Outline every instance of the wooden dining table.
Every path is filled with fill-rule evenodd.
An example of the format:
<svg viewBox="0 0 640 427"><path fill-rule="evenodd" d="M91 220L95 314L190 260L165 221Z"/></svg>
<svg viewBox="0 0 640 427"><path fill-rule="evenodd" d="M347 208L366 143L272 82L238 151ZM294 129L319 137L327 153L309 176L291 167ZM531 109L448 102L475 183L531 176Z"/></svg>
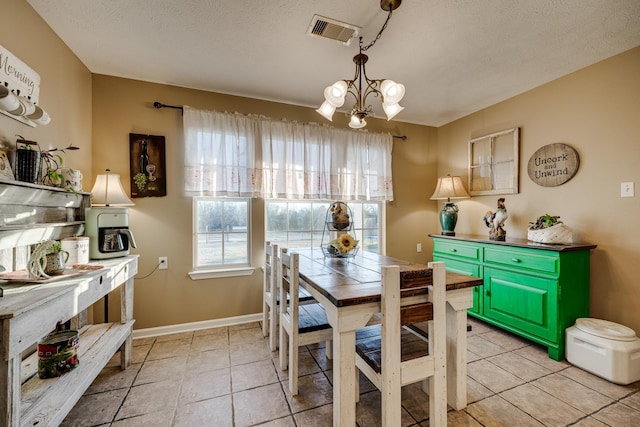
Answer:
<svg viewBox="0 0 640 427"><path fill-rule="evenodd" d="M356 426L356 408L355 330L365 326L380 309L382 266L397 265L403 270L426 268L426 265L415 264L399 259L361 250L352 258L327 258L320 248L296 248L289 251L299 253L299 266L300 283L325 309L328 320L333 329L333 426ZM447 311L446 315L447 343L447 403L457 411L466 407L467 311L473 304L472 287L483 284L480 278L447 272Z"/></svg>

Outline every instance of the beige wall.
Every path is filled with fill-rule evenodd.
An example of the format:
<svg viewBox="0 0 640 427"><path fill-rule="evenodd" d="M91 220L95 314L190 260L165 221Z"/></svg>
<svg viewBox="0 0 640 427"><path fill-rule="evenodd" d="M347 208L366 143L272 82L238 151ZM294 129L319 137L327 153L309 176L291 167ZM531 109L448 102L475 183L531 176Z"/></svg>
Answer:
<svg viewBox="0 0 640 427"><path fill-rule="evenodd" d="M167 197L134 199L136 205L131 210L130 225L139 247L132 252L140 253L139 276L149 273L156 264L159 256L169 256L169 269L155 272L150 278L136 281L135 306L136 329L260 313L262 301L262 272L258 269L249 277L192 281L187 275L192 265L192 213L191 200L183 195L183 157L182 117L178 110L168 109L156 110L152 105L155 100L170 105L187 105L197 108L257 114L306 122L323 120L313 109L99 75L93 75L93 155L94 175L106 168L121 174L123 184L129 193L129 133L137 133L166 136L167 181ZM395 200L387 206L387 253L415 262L426 263L431 252L416 253L416 244L430 245L426 234L434 228L433 207L428 200L436 175L435 165L436 153L435 128L372 119L367 128L373 132L389 132L395 135L407 135L407 141L395 139L393 151L393 164ZM260 267L263 257L264 233L264 203L258 199L253 201L252 218L252 266ZM337 113L333 123L345 127L347 118Z"/></svg>
<svg viewBox="0 0 640 427"><path fill-rule="evenodd" d="M526 238L527 223L546 213L559 216L573 231L575 240L598 244L591 257L591 316L625 324L640 332L640 180L640 47L638 47L454 122L438 129L438 174L458 174L467 177L467 148L469 139L493 132L518 126L521 130L520 155L520 193L505 196L509 217L506 223L507 236ZM556 142L568 143L579 152L581 168L571 181L557 187L542 187L533 182L527 175L527 161L539 147ZM487 210L495 210L497 196L481 196L458 202L460 210L456 232L489 235L481 218ZM636 197L620 198L620 182L635 181Z"/></svg>
<svg viewBox="0 0 640 427"><path fill-rule="evenodd" d="M43 21L24 0L3 0L1 8L3 18L0 27L0 44L40 75L40 95L39 104L53 117L50 124L33 128L21 122L0 114L0 147L15 149L16 134L22 135L25 139L38 141L43 149L66 147L71 144L80 147L81 151L68 151L65 155L65 165L78 169L86 176L90 176L92 172L91 157L92 148L91 131L91 73ZM85 190L90 191L89 179L85 179Z"/></svg>

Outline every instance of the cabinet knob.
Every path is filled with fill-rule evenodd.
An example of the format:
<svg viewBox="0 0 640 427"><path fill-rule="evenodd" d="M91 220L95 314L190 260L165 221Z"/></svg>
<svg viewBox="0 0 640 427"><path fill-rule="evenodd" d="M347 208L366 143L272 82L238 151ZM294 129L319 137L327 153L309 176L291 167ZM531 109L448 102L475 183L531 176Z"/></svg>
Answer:
<svg viewBox="0 0 640 427"><path fill-rule="evenodd" d="M520 259L516 258L512 258L511 260L516 263L520 263L521 261Z"/></svg>
<svg viewBox="0 0 640 427"><path fill-rule="evenodd" d="M451 249L451 252L457 252L457 249Z"/></svg>
<svg viewBox="0 0 640 427"><path fill-rule="evenodd" d="M491 295L490 290L487 289L485 292L486 296L490 296Z"/></svg>

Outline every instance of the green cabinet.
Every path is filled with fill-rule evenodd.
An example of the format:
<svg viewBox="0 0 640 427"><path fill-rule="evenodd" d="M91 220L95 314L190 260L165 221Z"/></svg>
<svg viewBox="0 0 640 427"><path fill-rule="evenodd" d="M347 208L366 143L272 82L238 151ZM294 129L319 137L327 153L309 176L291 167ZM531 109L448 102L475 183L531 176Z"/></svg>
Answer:
<svg viewBox="0 0 640 427"><path fill-rule="evenodd" d="M431 234L434 240L433 257L435 261L444 261L448 271L475 276L483 279L483 285L475 288L473 308L469 309L469 314L548 347L549 357L560 361L564 356L565 341L564 332L567 327L572 326L578 317L589 317L589 282L590 250L597 246L588 244L546 245L532 242L522 239L509 239L505 242L494 241L478 236L463 235L446 236Z"/></svg>

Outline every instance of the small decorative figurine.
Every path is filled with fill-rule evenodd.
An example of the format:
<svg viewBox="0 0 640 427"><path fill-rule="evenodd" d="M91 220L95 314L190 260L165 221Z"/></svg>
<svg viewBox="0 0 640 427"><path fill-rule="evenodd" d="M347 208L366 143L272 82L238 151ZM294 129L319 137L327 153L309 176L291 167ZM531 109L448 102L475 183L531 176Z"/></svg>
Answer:
<svg viewBox="0 0 640 427"><path fill-rule="evenodd" d="M350 218L347 206L344 202L338 201L331 204L330 208L331 214L331 219L333 223L333 228L336 230L343 230L349 226L350 222Z"/></svg>
<svg viewBox="0 0 640 427"><path fill-rule="evenodd" d="M504 206L505 198L499 198L497 202L497 209L495 213L488 211L483 218L486 225L489 229L489 235L491 240L505 241L506 236L506 232L503 227L505 222L508 217L506 207Z"/></svg>

